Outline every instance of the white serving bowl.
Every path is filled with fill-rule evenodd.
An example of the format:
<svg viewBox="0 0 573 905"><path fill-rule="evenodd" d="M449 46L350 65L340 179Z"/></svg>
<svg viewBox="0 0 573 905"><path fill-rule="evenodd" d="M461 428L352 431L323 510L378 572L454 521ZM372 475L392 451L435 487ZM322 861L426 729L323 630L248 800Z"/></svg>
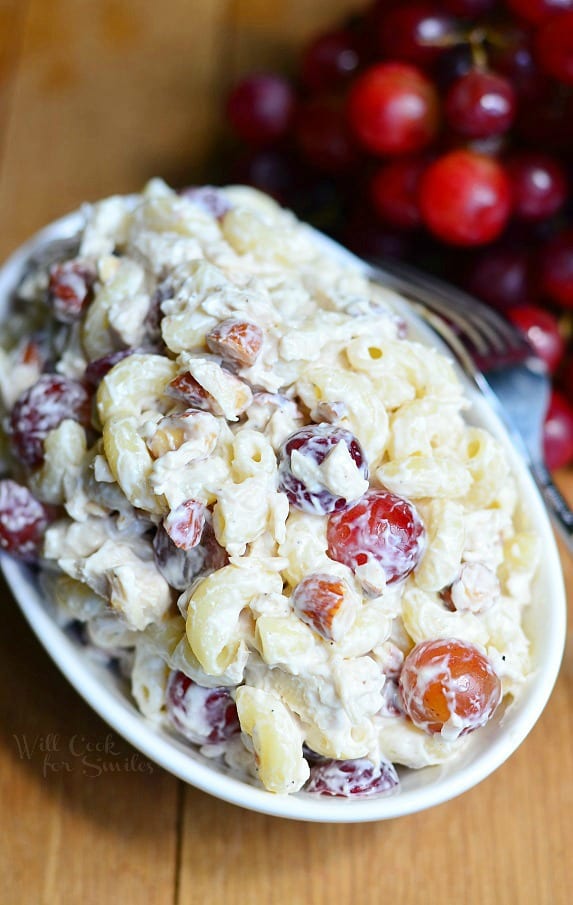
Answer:
<svg viewBox="0 0 573 905"><path fill-rule="evenodd" d="M499 708L491 722L470 738L464 752L449 763L416 771L402 770L400 791L387 797L362 800L327 798L301 793L289 796L274 795L233 775L228 769L206 758L165 729L145 719L136 708L125 682L113 671L94 659L73 633L69 633L57 624L50 604L41 593L32 570L2 553L0 565L15 598L37 637L68 680L98 714L121 735L153 761L190 784L224 800L255 811L293 819L322 822L360 822L387 819L413 813L449 800L479 783L501 765L520 745L543 712L558 674L564 646L566 629L566 606L562 573L556 545L545 507L523 461L516 454L502 424L481 395L461 373L471 405L469 420L490 430L505 446L519 484L524 509L541 540L543 556L535 583L533 601L526 614L526 630L532 641L533 671L519 699L506 708ZM47 242L72 237L83 227L82 212L75 212L51 224L19 249L0 270L0 317L4 315L10 294L18 283L28 258ZM435 345L441 344L414 315L407 315L414 332ZM358 259L322 236L320 240L336 257L357 263Z"/></svg>

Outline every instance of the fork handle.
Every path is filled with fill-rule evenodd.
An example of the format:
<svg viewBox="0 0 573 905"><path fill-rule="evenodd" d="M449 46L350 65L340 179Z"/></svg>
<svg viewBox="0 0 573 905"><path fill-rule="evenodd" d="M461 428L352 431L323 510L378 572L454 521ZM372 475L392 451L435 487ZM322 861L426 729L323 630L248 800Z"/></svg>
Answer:
<svg viewBox="0 0 573 905"><path fill-rule="evenodd" d="M564 498L554 483L548 470L543 463L537 462L531 464L531 471L552 516L556 527L567 545L569 552L573 554L573 512Z"/></svg>

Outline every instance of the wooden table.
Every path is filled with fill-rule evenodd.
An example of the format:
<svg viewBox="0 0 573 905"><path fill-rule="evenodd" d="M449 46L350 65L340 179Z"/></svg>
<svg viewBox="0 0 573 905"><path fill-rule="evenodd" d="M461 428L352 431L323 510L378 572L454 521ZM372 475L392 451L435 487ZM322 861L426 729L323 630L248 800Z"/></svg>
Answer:
<svg viewBox="0 0 573 905"><path fill-rule="evenodd" d="M151 903L322 905L361 905L365 902L503 905L556 905L570 901L573 884L573 653L569 646L556 690L542 719L515 756L493 776L461 798L425 813L376 825L324 826L289 822L248 813L187 787L145 760L105 726L67 684L32 635L4 588L0 637L0 902L4 905ZM220 101L234 74L251 67L292 63L294 49L309 34L352 6L348 0L141 0L0 0L0 256L4 256L33 230L88 198L138 189L151 175L160 174L177 183L204 178L220 135ZM573 501L573 475L561 475L563 489ZM563 558L568 585L573 590L572 562Z"/></svg>

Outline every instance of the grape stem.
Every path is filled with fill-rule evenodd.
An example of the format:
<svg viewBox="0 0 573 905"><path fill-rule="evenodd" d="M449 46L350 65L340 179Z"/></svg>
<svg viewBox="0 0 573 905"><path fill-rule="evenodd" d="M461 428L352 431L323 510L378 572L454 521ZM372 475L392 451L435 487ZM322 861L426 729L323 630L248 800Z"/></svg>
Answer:
<svg viewBox="0 0 573 905"><path fill-rule="evenodd" d="M487 35L486 30L481 27L476 27L471 30L468 36L468 41L473 62L476 69L484 70L488 68L488 63L487 54L485 46Z"/></svg>

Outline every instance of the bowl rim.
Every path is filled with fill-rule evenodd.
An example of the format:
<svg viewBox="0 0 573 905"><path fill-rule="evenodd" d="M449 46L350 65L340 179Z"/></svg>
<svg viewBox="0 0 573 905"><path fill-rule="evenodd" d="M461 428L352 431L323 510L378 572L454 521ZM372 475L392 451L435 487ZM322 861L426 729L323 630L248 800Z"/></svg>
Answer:
<svg viewBox="0 0 573 905"><path fill-rule="evenodd" d="M524 692L525 702L511 706L511 731L502 731L489 739L487 748L457 771L452 760L453 771L424 786L373 799L350 800L312 796L307 793L276 795L216 769L208 761L195 759L178 740L144 716L118 687L113 691L100 681L99 670L79 643L74 643L46 607L47 602L34 580L32 570L3 552L0 556L0 566L13 596L38 639L65 677L97 714L125 739L153 761L180 779L222 800L260 813L302 821L332 823L370 822L405 816L445 802L472 788L496 770L519 746L534 726L544 709L559 673L566 637L566 596L559 554L544 504L525 464L513 447L507 432L497 415L464 374L460 373L465 392L478 419L503 443L519 485L521 497L528 515L535 524L543 548L543 592L550 600L551 614L543 647L545 653L539 666L528 679ZM26 262L44 242L73 237L83 224L83 209L79 209L49 224L20 246L0 268L0 316ZM312 230L320 243L338 259L366 268L365 263L329 238ZM404 312L420 334L436 347L445 347L405 304Z"/></svg>

